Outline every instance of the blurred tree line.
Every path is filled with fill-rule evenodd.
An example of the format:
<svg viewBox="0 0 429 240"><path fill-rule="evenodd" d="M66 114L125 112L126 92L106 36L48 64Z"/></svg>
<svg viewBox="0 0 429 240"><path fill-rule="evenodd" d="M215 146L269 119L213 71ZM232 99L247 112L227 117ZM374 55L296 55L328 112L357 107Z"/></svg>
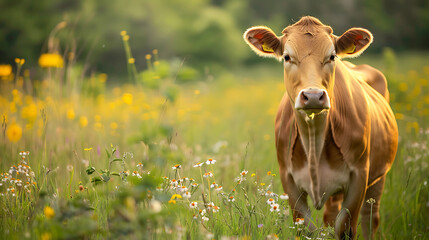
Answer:
<svg viewBox="0 0 429 240"><path fill-rule="evenodd" d="M48 51L48 36L59 22L65 21L68 25L57 33L59 49L61 53L75 49L77 61L86 63L97 71L122 73L126 71L126 61L120 32L124 30L129 34L131 47L137 64L141 69L145 67L145 55L158 48L161 58L169 59L177 57L196 67L212 66L229 67L255 61L256 57L247 48L242 40L242 33L253 25L265 25L271 27L279 36L284 27L299 20L300 16L311 15L316 17L333 28L336 35L340 35L350 27L365 27L375 35L375 41L369 51L379 51L382 47L389 46L396 50L429 49L429 0L328 0L324 1L304 0L272 0L268 1L254 0L87 0L0 0L0 63L12 63L15 57L25 58L29 64L35 65L40 54Z"/></svg>

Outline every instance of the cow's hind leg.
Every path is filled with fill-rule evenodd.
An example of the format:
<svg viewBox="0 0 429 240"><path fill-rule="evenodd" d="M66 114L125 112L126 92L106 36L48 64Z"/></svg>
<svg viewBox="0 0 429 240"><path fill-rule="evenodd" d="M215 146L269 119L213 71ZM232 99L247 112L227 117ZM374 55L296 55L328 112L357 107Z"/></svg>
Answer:
<svg viewBox="0 0 429 240"><path fill-rule="evenodd" d="M365 200L361 209L361 219L362 231L365 239L373 239L374 235L378 228L380 220L379 210L381 197L384 186L385 180L385 175L379 181L369 188L366 193Z"/></svg>
<svg viewBox="0 0 429 240"><path fill-rule="evenodd" d="M336 218L341 208L341 204L343 200L343 194L336 194L338 195L331 196L328 200L325 205L325 209L323 219L325 227L329 226L334 227Z"/></svg>

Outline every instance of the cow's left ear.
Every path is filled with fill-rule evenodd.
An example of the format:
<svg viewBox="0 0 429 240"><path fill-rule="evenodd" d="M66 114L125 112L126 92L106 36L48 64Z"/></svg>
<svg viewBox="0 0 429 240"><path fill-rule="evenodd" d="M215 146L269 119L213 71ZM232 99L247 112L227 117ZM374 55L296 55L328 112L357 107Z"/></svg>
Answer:
<svg viewBox="0 0 429 240"><path fill-rule="evenodd" d="M373 35L368 30L361 28L351 28L339 37L336 38L336 52L338 56L345 58L351 58L359 56L362 52L366 50L373 40Z"/></svg>

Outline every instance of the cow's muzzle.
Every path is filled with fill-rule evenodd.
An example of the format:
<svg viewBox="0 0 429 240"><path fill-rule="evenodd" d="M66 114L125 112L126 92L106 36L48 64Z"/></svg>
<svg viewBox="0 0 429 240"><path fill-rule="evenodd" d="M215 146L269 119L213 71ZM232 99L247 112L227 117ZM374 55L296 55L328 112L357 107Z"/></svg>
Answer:
<svg viewBox="0 0 429 240"><path fill-rule="evenodd" d="M330 100L326 90L320 89L314 89L308 88L310 89L304 89L300 91L297 97L295 104L295 109L299 110L303 110L309 114L310 113L318 113L322 111L322 110L329 109L330 107Z"/></svg>

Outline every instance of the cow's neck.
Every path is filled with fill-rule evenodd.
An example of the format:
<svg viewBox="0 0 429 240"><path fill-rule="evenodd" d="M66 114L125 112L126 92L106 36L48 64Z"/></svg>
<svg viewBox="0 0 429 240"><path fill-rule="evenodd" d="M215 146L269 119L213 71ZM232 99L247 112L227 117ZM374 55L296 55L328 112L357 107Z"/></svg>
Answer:
<svg viewBox="0 0 429 240"><path fill-rule="evenodd" d="M328 127L327 121L328 117L328 110L312 116L299 111L295 113L296 118L301 141L303 145L306 155L312 183L311 185L313 198L316 204L318 204L320 200L319 189L319 181L318 170L320 159L321 154L324 146L325 138Z"/></svg>

